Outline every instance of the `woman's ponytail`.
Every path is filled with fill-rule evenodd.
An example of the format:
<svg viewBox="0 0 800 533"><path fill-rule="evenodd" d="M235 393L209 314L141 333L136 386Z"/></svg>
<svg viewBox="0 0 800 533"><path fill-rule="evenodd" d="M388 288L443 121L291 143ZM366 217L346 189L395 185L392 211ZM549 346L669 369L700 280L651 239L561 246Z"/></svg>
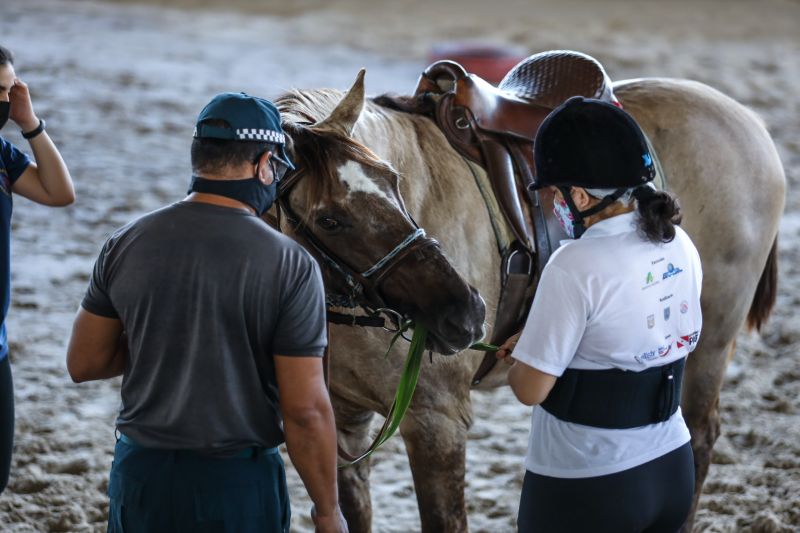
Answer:
<svg viewBox="0 0 800 533"><path fill-rule="evenodd" d="M664 243L671 242L675 236L675 225L680 224L682 218L678 202L670 193L663 191L658 191L648 185L639 187L633 191L633 195L637 202L639 216L638 225L638 230L641 236L654 243Z"/></svg>

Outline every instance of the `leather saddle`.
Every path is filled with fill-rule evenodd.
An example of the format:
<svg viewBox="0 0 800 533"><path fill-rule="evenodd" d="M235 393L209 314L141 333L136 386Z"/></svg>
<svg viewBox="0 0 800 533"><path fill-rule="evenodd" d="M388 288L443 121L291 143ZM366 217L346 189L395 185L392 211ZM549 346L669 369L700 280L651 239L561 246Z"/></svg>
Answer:
<svg viewBox="0 0 800 533"><path fill-rule="evenodd" d="M434 119L453 147L467 158L480 165L487 171L495 194L508 224L516 237L527 250L534 251L537 246L531 230L526 224L520 201L520 187L527 190L535 181L533 158L533 143L540 124L553 109L571 96L582 96L614 101L610 81L601 64L589 56L578 52L558 50L532 55L515 66L496 87L468 72L456 62L445 60L430 65L420 77L414 96L432 97L436 99Z"/></svg>
<svg viewBox="0 0 800 533"><path fill-rule="evenodd" d="M420 76L414 98L433 101L432 117L453 147L462 155L484 169L504 219L516 240L503 251L502 288L491 343L498 344L520 329L526 316L537 278L553 251L548 224L538 193L532 188L536 179L533 158L534 139L541 123L550 112L569 97L582 96L615 102L610 81L601 64L592 57L578 52L559 50L532 55L515 66L496 87L468 72L460 64L447 60L439 61L429 66ZM475 386L490 371L496 360L493 354L488 354L472 381ZM523 208L523 202L527 203L529 218Z"/></svg>

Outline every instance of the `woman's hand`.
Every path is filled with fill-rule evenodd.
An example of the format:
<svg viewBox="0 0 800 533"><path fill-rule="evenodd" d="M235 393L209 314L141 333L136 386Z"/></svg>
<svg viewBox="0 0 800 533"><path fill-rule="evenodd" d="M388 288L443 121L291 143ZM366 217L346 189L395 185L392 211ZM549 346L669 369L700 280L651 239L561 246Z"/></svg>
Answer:
<svg viewBox="0 0 800 533"><path fill-rule="evenodd" d="M521 331L511 337L502 344L500 348L496 353L496 357L508 365L512 365L516 362L511 356L516 345L521 335Z"/></svg>
<svg viewBox="0 0 800 533"><path fill-rule="evenodd" d="M10 118L21 128L23 132L28 132L35 129L39 124L39 120L35 115L28 87L22 80L16 78L9 92L10 110Z"/></svg>

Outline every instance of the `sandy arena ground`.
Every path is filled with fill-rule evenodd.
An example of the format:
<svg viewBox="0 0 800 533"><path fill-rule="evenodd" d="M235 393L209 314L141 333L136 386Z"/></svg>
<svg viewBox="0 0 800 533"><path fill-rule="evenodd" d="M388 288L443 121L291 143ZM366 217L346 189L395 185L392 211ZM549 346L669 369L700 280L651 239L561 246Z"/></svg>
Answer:
<svg viewBox="0 0 800 533"><path fill-rule="evenodd" d="M0 529L4 532L105 531L107 477L114 439L113 422L118 403L118 380L74 386L65 372L64 353L72 317L85 288L94 258L107 234L127 220L182 197L189 180L188 151L194 116L212 94L225 90L242 90L271 97L292 86L347 88L359 67L366 66L369 93L411 91L433 42L472 39L513 44L532 52L558 48L580 49L602 60L613 79L647 76L687 77L710 83L762 114L778 145L790 185L781 237L781 286L775 313L761 336L743 333L721 397L723 425L697 518L697 532L800 532L800 320L793 312L800 299L800 198L794 187L800 179L800 4L795 0L670 2L531 0L461 1L451 14L451 2L344 0L334 3L316 0L286 2L238 0L227 4L238 11L209 10L210 0L178 0L166 8L153 0L144 5L57 0L1 0L0 43L17 50L17 73L31 85L37 112L44 117L74 176L79 200L68 209L50 210L18 198L13 219L12 305L8 322L17 406L16 446L10 487L0 498ZM468 503L472 531L509 532L514 528L528 429L528 411L505 389L473 394L476 414L468 451ZM419 530L415 497L401 441L394 439L375 455L372 480L375 532L403 532ZM289 467L294 514L293 531L310 531L309 502L295 472ZM2 133L20 146L26 146L11 124Z"/></svg>

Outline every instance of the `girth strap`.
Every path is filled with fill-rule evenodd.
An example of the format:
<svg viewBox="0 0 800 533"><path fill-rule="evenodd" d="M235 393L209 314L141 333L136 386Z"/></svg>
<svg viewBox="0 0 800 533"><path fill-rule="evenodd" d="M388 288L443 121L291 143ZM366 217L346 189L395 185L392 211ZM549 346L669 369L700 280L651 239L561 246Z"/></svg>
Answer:
<svg viewBox="0 0 800 533"><path fill-rule="evenodd" d="M500 345L509 337L518 331L521 323L526 315L531 298L531 284L534 278L534 259L528 251L520 247L513 250L503 258L503 265L502 284L493 331L490 344ZM481 362L471 381L472 386L477 386L488 373L493 369L497 362L494 352L487 352Z"/></svg>
<svg viewBox="0 0 800 533"><path fill-rule="evenodd" d="M560 420L589 426L612 429L627 429L667 421L676 411L680 402L682 381L685 363L685 357L672 363L638 372L617 369L591 370L567 369L558 380L541 407Z"/></svg>

